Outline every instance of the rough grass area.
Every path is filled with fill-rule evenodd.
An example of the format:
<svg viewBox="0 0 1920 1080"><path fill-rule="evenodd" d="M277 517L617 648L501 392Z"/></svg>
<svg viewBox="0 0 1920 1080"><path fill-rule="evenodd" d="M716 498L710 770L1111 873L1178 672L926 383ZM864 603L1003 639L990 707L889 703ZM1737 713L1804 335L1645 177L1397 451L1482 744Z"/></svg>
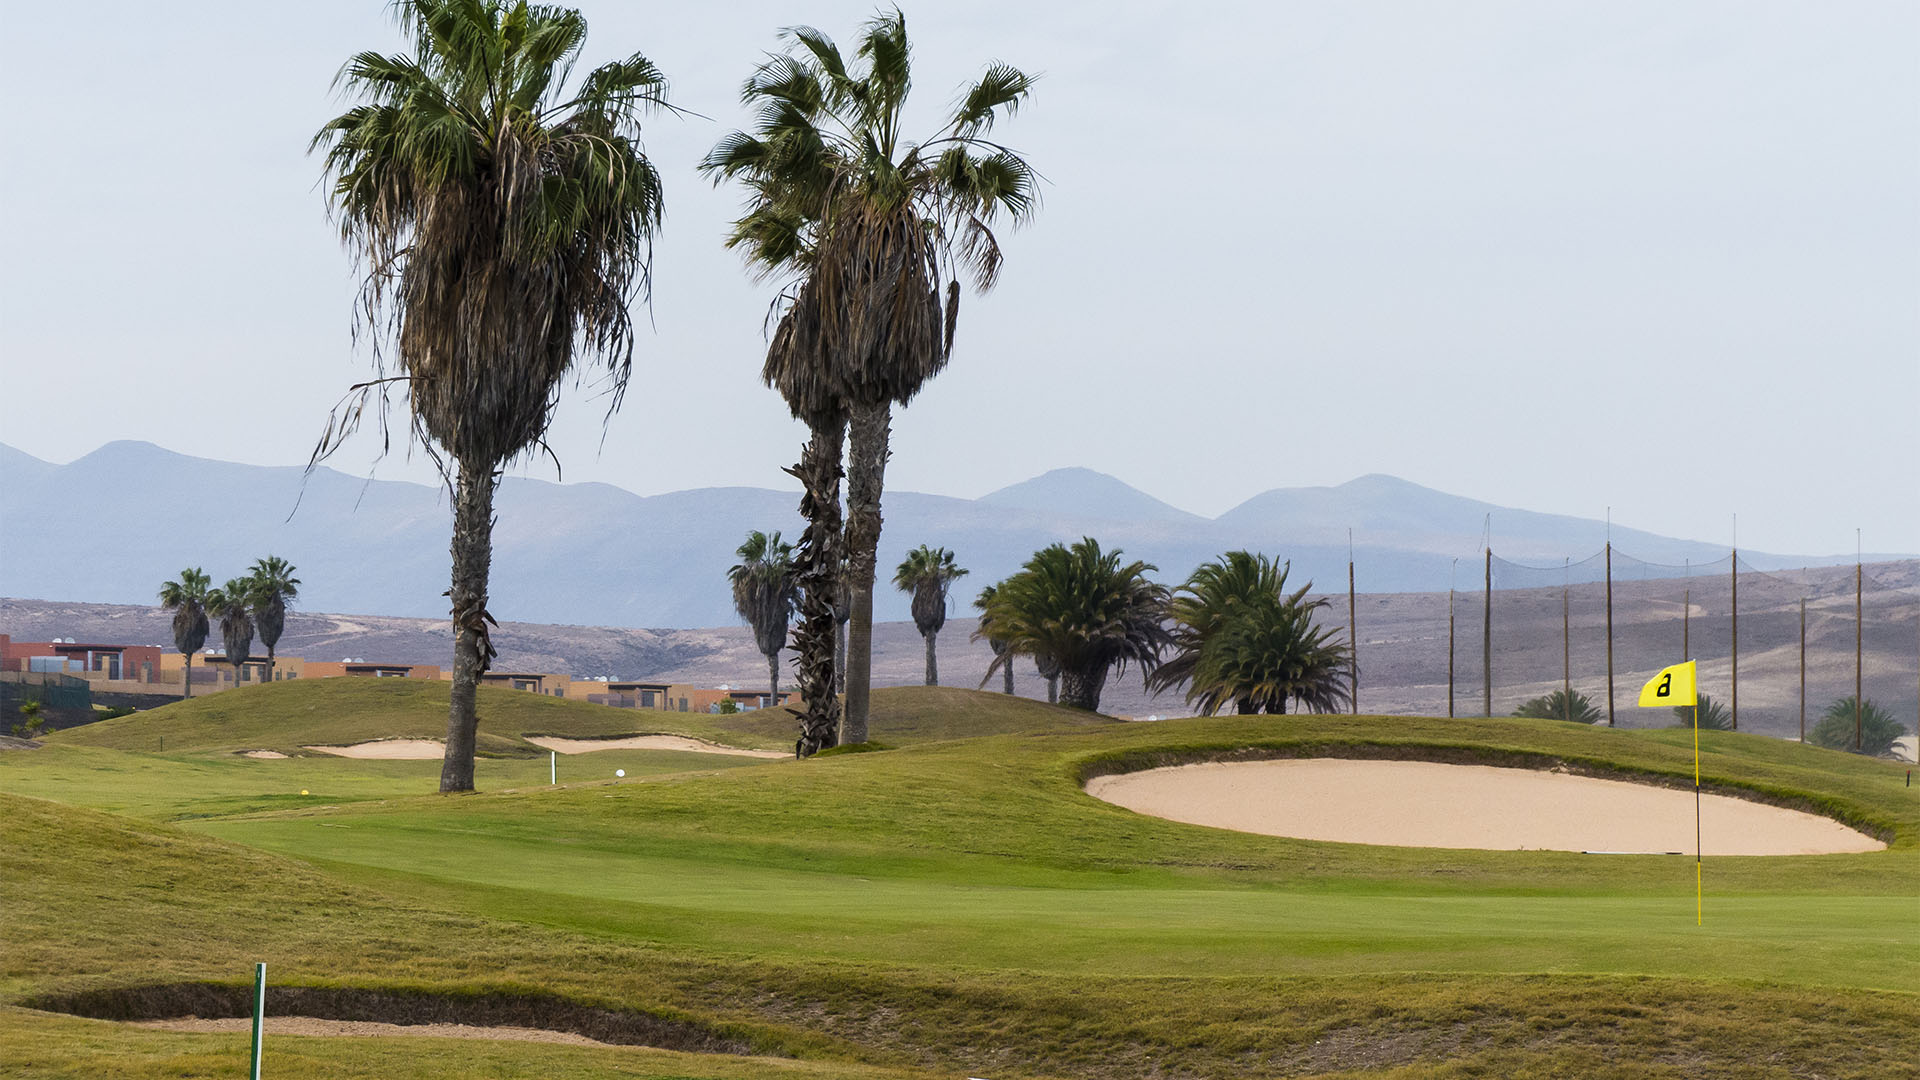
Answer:
<svg viewBox="0 0 1920 1080"><path fill-rule="evenodd" d="M574 1048L449 1046L422 1075L579 1076L963 1075L996 1077L1917 1077L1910 1033L1920 1027L1920 973L1910 961L1920 883L1920 797L1892 765L1732 732L1705 739L1705 773L1718 784L1808 800L1885 825L1893 847L1866 855L1707 860L1707 925L1694 927L1689 860L1365 847L1240 834L1146 818L1085 796L1079 780L1097 769L1197 756L1375 746L1394 752L1525 754L1651 777L1691 776L1690 734L1579 729L1544 721L1293 717L1053 726L1052 734L951 737L1029 725L1032 703L942 689L920 728L948 741L875 733L898 750L575 786L246 811L243 773L219 774L236 813L171 826L29 798L0 797L0 901L12 921L0 955L0 1002L206 981L240 988L258 959L281 984L361 993L538 995L689 1022L793 1060L646 1057L643 1068ZM16 1010L0 1013L0 1059L49 1062L21 1075L193 1075L202 1036L140 1031ZM198 758L55 747L6 756L0 789L14 791L29 758L62 765L37 791L96 795L128 775L158 803L167 784L205 783ZM378 1054L302 1039L299 1076L417 1075L352 1071Z"/></svg>

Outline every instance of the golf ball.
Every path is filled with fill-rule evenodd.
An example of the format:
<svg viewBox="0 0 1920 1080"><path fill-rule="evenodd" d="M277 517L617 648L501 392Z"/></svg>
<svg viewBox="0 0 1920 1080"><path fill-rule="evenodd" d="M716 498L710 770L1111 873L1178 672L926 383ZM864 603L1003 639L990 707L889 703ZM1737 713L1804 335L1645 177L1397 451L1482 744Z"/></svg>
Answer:
<svg viewBox="0 0 1920 1080"><path fill-rule="evenodd" d="M306 789L301 789L300 794L304 796L309 794L309 791Z"/></svg>
<svg viewBox="0 0 1920 1080"><path fill-rule="evenodd" d="M625 774L624 769L616 769L616 777L623 778Z"/></svg>

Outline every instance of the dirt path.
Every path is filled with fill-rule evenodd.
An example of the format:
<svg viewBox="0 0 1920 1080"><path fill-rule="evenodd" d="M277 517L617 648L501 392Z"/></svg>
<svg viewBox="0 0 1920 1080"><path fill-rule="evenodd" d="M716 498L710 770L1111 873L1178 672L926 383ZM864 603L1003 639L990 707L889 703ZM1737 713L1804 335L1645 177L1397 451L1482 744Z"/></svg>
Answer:
<svg viewBox="0 0 1920 1080"><path fill-rule="evenodd" d="M1141 813L1187 823L1310 840L1421 847L1691 854L1695 851L1695 792L1535 770L1408 761L1308 759L1191 765L1096 778L1086 786L1090 795ZM1700 805L1700 833L1705 855L1781 855L1879 851L1885 844L1827 818L1730 797L1706 794Z"/></svg>
<svg viewBox="0 0 1920 1080"><path fill-rule="evenodd" d="M273 1036L381 1037L425 1037L504 1040L601 1047L613 1045L572 1033L517 1027L486 1027L456 1024L398 1025L378 1022L329 1020L303 1017L267 1017L264 1022L265 1034ZM250 1018L203 1019L190 1018L134 1022L132 1026L169 1031L205 1033L250 1033Z"/></svg>

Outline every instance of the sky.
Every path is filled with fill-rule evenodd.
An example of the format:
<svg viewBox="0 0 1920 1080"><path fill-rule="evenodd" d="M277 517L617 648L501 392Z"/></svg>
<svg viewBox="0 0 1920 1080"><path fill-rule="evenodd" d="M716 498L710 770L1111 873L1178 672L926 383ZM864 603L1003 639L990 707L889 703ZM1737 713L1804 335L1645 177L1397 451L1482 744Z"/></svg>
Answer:
<svg viewBox="0 0 1920 1080"><path fill-rule="evenodd" d="M916 57L910 127L930 134L962 85L996 59L1042 74L1028 107L997 131L1048 178L1035 222L1001 236L1007 264L993 293L965 296L952 365L897 418L888 487L971 498L1063 465L1105 471L1179 507L1213 517L1261 491L1384 473L1501 505L1597 518L1694 540L1733 541L1756 550L1816 554L1920 549L1920 4L1518 0L1015 4L904 3ZM202 2L92 4L83 27L58 5L12 6L0 88L12 103L0 179L0 441L47 460L67 462L113 439L142 439L191 455L259 464L304 464L335 400L372 368L351 334L355 272L328 217L311 134L346 107L330 80L351 53L407 47L383 3L296 5ZM666 213L626 405L609 420L602 386L569 386L550 440L567 481L604 481L643 494L723 484L783 488L805 433L758 378L772 285L754 282L721 241L741 199L695 173L704 151L746 120L737 89L787 24L809 22L847 45L874 8L862 2L584 3L588 65L639 50L666 71L675 103L700 115L649 119L645 147L666 178ZM387 479L433 479L426 460L362 434L334 466ZM546 458L516 473L554 479Z"/></svg>

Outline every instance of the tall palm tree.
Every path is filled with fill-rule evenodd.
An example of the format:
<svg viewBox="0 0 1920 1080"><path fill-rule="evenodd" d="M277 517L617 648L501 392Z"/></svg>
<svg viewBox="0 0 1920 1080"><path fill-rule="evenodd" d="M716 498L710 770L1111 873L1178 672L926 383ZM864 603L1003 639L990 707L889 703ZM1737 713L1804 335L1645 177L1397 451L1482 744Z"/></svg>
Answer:
<svg viewBox="0 0 1920 1080"><path fill-rule="evenodd" d="M1069 547L1057 543L1035 554L1021 570L1000 584L983 617L1008 641L1008 649L989 666L987 677L1020 654L1056 664L1062 682L1060 700L1067 707L1096 710L1108 674L1117 665L1122 675L1130 662L1150 676L1170 638L1163 624L1169 591L1145 577L1157 567L1138 560L1122 566L1119 551L1103 552L1093 538L1085 538Z"/></svg>
<svg viewBox="0 0 1920 1080"><path fill-rule="evenodd" d="M750 204L729 238L761 272L795 282L776 302L783 313L768 356L767 381L785 386L784 368L800 366L842 405L832 416L850 427L845 548L851 612L847 657L847 701L841 741L865 742L869 699L873 592L892 404L906 404L951 356L962 274L984 293L995 281L1002 256L991 226L1002 213L1018 224L1036 209L1036 175L1018 153L987 137L997 119L1013 114L1027 97L1034 79L1006 64L991 64L976 83L963 89L952 112L930 136L916 141L903 136L903 114L911 82L910 47L903 15L896 9L864 24L856 48L857 71L825 34L804 26L782 32L789 51L769 58L745 84L742 98L760 114L753 131L732 133L715 146L701 167L716 179L739 179L748 189Z"/></svg>
<svg viewBox="0 0 1920 1080"><path fill-rule="evenodd" d="M209 593L206 600L206 612L219 620L227 660L232 670L234 687L239 686L255 633L255 628L251 612L254 606L254 579L250 577L230 579L224 586Z"/></svg>
<svg viewBox="0 0 1920 1080"><path fill-rule="evenodd" d="M174 641L184 660L183 676L185 697L191 698L191 661L194 654L205 644L210 628L206 607L211 580L199 567L182 570L178 580L164 583L158 595L161 606L173 612L172 629Z"/></svg>
<svg viewBox="0 0 1920 1080"><path fill-rule="evenodd" d="M288 602L298 597L299 579L292 576L295 567L284 559L271 555L255 561L250 573L254 584L252 615L258 634L268 653L267 681L273 680L275 665L275 649L284 629Z"/></svg>
<svg viewBox="0 0 1920 1080"><path fill-rule="evenodd" d="M792 545L782 541L779 530L769 534L755 530L750 532L735 553L742 560L728 571L736 613L752 627L758 648L766 656L769 667L771 695L777 700L779 680L778 654L786 644L797 595L793 571Z"/></svg>
<svg viewBox="0 0 1920 1080"><path fill-rule="evenodd" d="M972 636L972 640L986 640L996 659L1007 653L1008 641L996 632L987 613L998 590L998 585L988 585L983 588L974 602L974 607L982 613L977 630ZM1013 668L1011 662L1001 666L1004 683L1004 692L1008 695L1014 695Z"/></svg>
<svg viewBox="0 0 1920 1080"><path fill-rule="evenodd" d="M900 590L911 594L911 615L925 642L926 686L939 686L936 655L936 638L945 621L948 593L952 582L970 571L957 565L954 554L945 548L932 548L922 545L910 552L896 570L892 583Z"/></svg>
<svg viewBox="0 0 1920 1080"><path fill-rule="evenodd" d="M1187 702L1204 715L1212 715L1231 702L1239 714L1286 713L1291 700L1312 711L1329 711L1349 698L1351 682L1347 647L1335 639L1334 631L1314 626L1314 613L1327 605L1325 600L1307 601L1312 583L1287 591L1288 565L1248 551L1233 551L1202 565L1176 590L1169 605L1173 653L1148 679L1156 691L1187 683Z"/></svg>
<svg viewBox="0 0 1920 1080"><path fill-rule="evenodd" d="M362 328L375 336L376 379L357 388L331 418L313 460L321 460L373 408L385 435L388 389L403 384L411 416L410 431L440 465L454 491L451 608L456 637L442 791L472 791L478 681L494 654L487 601L494 491L503 465L542 447L563 377L586 357L603 368L611 409L618 408L631 369L633 346L629 302L648 293L652 240L662 217L661 181L639 145L641 114L664 103L664 77L639 53L598 67L573 86L567 77L585 42L586 23L576 11L503 0L395 0L395 10L414 38L413 56L360 53L344 66L338 80L363 102L328 123L312 142L325 151L331 202L345 242L367 269L360 306Z"/></svg>

